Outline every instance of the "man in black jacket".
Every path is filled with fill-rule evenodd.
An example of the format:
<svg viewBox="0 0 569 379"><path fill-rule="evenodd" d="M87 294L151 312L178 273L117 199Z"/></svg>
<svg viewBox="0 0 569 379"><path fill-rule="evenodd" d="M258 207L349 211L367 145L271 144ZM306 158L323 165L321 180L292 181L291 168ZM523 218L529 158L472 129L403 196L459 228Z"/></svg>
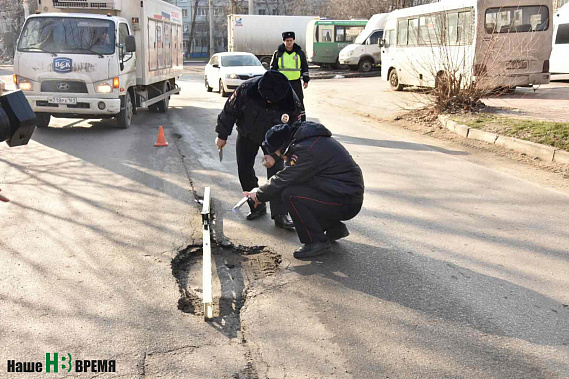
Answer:
<svg viewBox="0 0 569 379"><path fill-rule="evenodd" d="M277 70L283 73L289 80L302 105L302 121L306 120L305 115L303 88L306 89L310 80L306 55L299 45L295 44L295 33L291 31L282 33L283 42L274 53L271 63L271 69ZM303 83L301 83L301 77Z"/></svg>
<svg viewBox="0 0 569 379"><path fill-rule="evenodd" d="M300 116L300 104L286 77L277 71L266 71L263 76L250 79L240 85L231 97L227 100L223 110L218 116L216 130L217 134L216 143L218 150L223 149L235 123L238 132L236 148L239 180L244 191L249 191L258 186L258 179L255 174L254 165L255 159L265 137L266 132L274 125L284 122L292 123L298 120ZM288 215L285 207L280 198L276 198L270 201L271 215L277 227L288 229L294 228L294 224ZM284 163L282 159L265 151L264 164L267 169L267 177L269 178L284 167ZM257 207L250 201L251 212L247 216L247 220L253 220L267 213L265 204Z"/></svg>
<svg viewBox="0 0 569 379"><path fill-rule="evenodd" d="M331 247L330 242L350 235L343 221L351 219L359 213L363 203L364 183L361 169L342 145L331 136L331 132L321 124L310 122L298 122L292 126L284 124L274 126L267 134L263 147L269 152L284 156L289 164L275 175L264 185L244 194L258 204L277 198L282 198L293 220L299 239L305 245L293 253L296 258L305 258L327 253Z"/></svg>

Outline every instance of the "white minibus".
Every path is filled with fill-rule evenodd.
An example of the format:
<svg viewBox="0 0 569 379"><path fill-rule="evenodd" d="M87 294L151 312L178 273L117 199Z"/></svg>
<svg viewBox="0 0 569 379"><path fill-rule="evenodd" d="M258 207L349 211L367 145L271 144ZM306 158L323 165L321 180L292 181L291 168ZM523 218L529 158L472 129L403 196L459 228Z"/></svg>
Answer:
<svg viewBox="0 0 569 379"><path fill-rule="evenodd" d="M569 74L569 4L566 4L558 10L553 19L554 29L552 51L550 61L550 72L556 74Z"/></svg>
<svg viewBox="0 0 569 379"><path fill-rule="evenodd" d="M549 67L553 29L551 20L553 13L552 0L443 0L439 2L394 11L387 17L382 45L382 79L388 80L393 90L400 90L405 86L435 87L450 77L459 82L463 88L474 84L476 89L487 90L498 88L511 88L549 83L550 78Z"/></svg>

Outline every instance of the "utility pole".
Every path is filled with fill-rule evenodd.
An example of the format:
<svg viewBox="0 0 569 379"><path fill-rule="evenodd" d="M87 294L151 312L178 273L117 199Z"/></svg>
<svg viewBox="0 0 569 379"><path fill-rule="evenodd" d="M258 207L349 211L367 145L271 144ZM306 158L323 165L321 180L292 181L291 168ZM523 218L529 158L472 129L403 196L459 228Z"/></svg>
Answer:
<svg viewBox="0 0 569 379"><path fill-rule="evenodd" d="M214 38L214 8L213 0L209 0L209 56L211 57L215 53Z"/></svg>
<svg viewBox="0 0 569 379"><path fill-rule="evenodd" d="M255 12L254 0L249 0L249 6L248 4L249 8L249 15L253 15L255 14L254 10Z"/></svg>

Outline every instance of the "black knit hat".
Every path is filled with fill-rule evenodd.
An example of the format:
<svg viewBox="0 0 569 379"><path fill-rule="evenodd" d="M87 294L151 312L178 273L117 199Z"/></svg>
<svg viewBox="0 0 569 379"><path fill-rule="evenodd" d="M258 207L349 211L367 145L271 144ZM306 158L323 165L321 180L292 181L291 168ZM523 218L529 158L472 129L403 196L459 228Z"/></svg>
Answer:
<svg viewBox="0 0 569 379"><path fill-rule="evenodd" d="M283 99L284 99L291 87L288 80L286 76L278 71L274 70L268 70L258 82L258 90L262 97L266 100L272 103L277 103Z"/></svg>
<svg viewBox="0 0 569 379"><path fill-rule="evenodd" d="M286 147L283 145L288 145L293 138L295 129L288 124L279 124L274 126L268 130L265 136L265 140L262 144L263 149L270 154L274 154L276 150L280 149L283 154Z"/></svg>
<svg viewBox="0 0 569 379"><path fill-rule="evenodd" d="M295 37L295 33L292 31L287 31L289 32L284 32L282 33L283 41L287 39L288 38L292 38L294 41Z"/></svg>

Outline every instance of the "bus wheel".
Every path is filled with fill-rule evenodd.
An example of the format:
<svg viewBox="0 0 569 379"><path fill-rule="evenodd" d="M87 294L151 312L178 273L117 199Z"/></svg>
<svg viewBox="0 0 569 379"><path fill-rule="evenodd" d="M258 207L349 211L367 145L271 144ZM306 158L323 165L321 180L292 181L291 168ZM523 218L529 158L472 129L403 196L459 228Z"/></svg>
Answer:
<svg viewBox="0 0 569 379"><path fill-rule="evenodd" d="M368 58L365 58L360 61L358 66L358 70L362 72L370 72L373 66L373 62Z"/></svg>
<svg viewBox="0 0 569 379"><path fill-rule="evenodd" d="M35 113L36 119L36 126L39 128L46 128L48 127L50 122L51 116L49 113L41 113L37 112L39 113Z"/></svg>
<svg viewBox="0 0 569 379"><path fill-rule="evenodd" d="M392 69L390 73L389 74L389 81L391 89L395 91L400 91L403 89L403 85L399 82L398 76L396 70L397 69Z"/></svg>

